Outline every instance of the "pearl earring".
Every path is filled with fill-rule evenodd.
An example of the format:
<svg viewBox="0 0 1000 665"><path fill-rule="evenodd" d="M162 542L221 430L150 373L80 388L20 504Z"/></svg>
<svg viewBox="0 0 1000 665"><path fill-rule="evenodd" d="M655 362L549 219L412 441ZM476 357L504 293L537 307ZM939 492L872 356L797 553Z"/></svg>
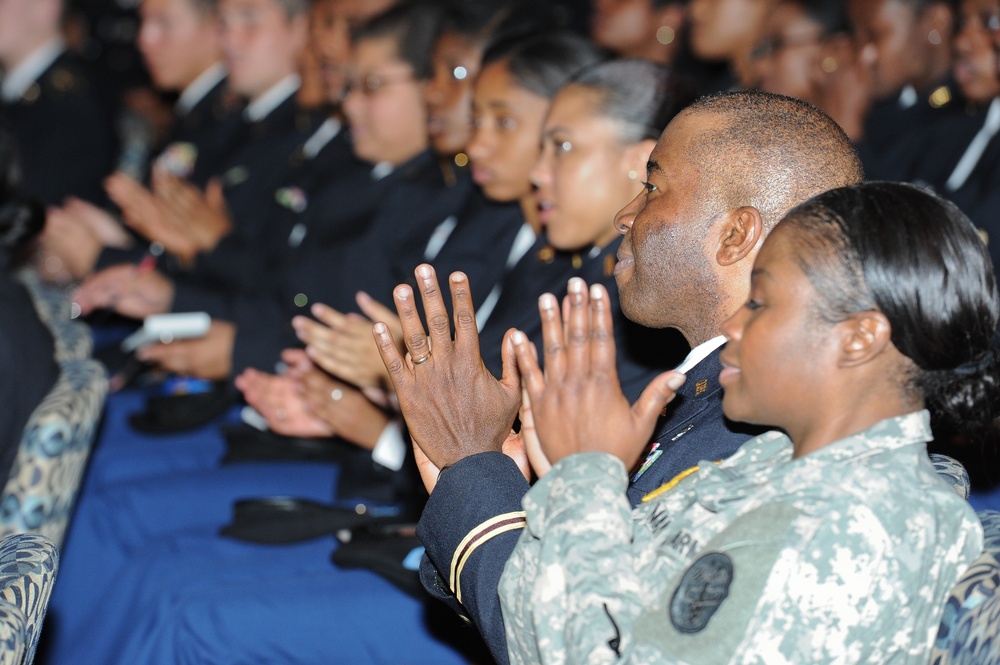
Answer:
<svg viewBox="0 0 1000 665"><path fill-rule="evenodd" d="M638 173L634 170L630 170L628 173L628 178L633 181L637 179L638 177Z"/></svg>
<svg viewBox="0 0 1000 665"><path fill-rule="evenodd" d="M931 45L937 46L941 44L942 42L941 34L935 28L929 32L928 36L928 40Z"/></svg>
<svg viewBox="0 0 1000 665"><path fill-rule="evenodd" d="M656 37L659 43L663 45L669 45L675 40L675 30L668 26L661 26L656 33Z"/></svg>

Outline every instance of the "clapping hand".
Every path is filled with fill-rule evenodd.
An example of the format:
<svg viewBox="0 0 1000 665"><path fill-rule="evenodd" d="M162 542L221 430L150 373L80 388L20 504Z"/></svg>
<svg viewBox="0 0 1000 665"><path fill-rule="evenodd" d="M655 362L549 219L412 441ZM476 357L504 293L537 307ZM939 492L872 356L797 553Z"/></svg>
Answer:
<svg viewBox="0 0 1000 665"><path fill-rule="evenodd" d="M449 281L453 304L455 335L452 340L452 326L432 267L423 263L415 272L429 331L425 331L419 316L413 290L407 285L396 286L394 297L407 354L401 354L387 324L377 323L373 330L382 360L387 368L412 439L433 466L439 469L474 454L491 451L501 452L510 433L520 404L520 382L509 334L504 339L503 378L498 382L482 362L473 304L467 277L462 273L453 273Z"/></svg>
<svg viewBox="0 0 1000 665"><path fill-rule="evenodd" d="M549 293L540 297L539 308L542 320L545 371L540 370L537 354L525 335L519 331L512 334L518 366L529 402L530 422L524 426L524 441L535 471L543 474L546 463L554 464L564 457L578 452L605 452L618 456L628 469L634 465L653 432L658 415L663 406L674 398L685 377L678 372L667 372L653 380L633 406L622 392L618 381L610 299L603 286L595 285L588 290L582 279L574 278L570 282L561 317L557 299Z"/></svg>

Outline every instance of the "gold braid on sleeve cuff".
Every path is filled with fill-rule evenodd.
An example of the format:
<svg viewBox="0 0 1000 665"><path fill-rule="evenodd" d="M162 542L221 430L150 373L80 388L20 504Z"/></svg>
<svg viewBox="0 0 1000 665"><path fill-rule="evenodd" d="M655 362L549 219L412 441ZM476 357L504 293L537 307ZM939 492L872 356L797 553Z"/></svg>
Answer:
<svg viewBox="0 0 1000 665"><path fill-rule="evenodd" d="M525 511L516 511L495 516L485 521L470 531L459 544L454 553L451 565L449 583L451 589L460 603L462 602L460 579L463 567L476 549L494 537L513 530L523 529L526 523Z"/></svg>

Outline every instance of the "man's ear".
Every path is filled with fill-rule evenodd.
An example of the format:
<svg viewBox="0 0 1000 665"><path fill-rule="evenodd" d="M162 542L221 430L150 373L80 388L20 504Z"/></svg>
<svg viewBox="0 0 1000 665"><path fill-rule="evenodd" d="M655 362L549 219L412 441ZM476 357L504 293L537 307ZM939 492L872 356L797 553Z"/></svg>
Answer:
<svg viewBox="0 0 1000 665"><path fill-rule="evenodd" d="M719 233L719 242L716 257L718 264L722 266L732 266L750 255L763 237L763 222L761 214L755 207L745 206L728 212Z"/></svg>
<svg viewBox="0 0 1000 665"><path fill-rule="evenodd" d="M836 326L842 330L839 367L852 367L862 365L871 361L880 355L892 345L891 337L892 333L891 326L886 316L880 312L872 310L870 311L858 312Z"/></svg>

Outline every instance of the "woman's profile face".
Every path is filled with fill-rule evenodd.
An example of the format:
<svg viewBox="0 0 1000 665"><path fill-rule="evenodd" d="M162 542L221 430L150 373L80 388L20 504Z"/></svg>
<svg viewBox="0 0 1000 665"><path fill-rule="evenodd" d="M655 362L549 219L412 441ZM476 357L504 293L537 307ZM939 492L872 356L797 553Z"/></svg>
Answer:
<svg viewBox="0 0 1000 665"><path fill-rule="evenodd" d="M452 155L465 150L472 136L472 98L474 82L479 72L481 51L475 43L456 34L445 32L437 39L432 56L433 78L425 86L425 99L428 109L428 132L434 150L443 155Z"/></svg>
<svg viewBox="0 0 1000 665"><path fill-rule="evenodd" d="M992 32L1000 21L1000 0L964 0L961 4L958 23L959 27L955 37L955 62L953 68L954 76L965 97L971 101L980 102L987 101L1000 94L1000 79L997 55L994 49Z"/></svg>
<svg viewBox="0 0 1000 665"><path fill-rule="evenodd" d="M387 162L398 166L420 153L427 145L425 106L422 97L423 84L415 78L411 66L397 57L395 41L388 37L361 40L354 48L347 78L347 95L342 106L350 124L354 152L358 158L371 162Z"/></svg>
<svg viewBox="0 0 1000 665"><path fill-rule="evenodd" d="M734 420L782 428L790 434L803 431L803 425L822 406L815 404L809 386L822 386L829 368L836 366L839 343L832 333L833 325L818 318L815 305L819 296L795 258L802 250L792 242L798 230L780 222L766 239L754 264L749 301L723 324L722 331L729 341L719 357L724 367L718 379L724 390L723 409L726 416Z"/></svg>
<svg viewBox="0 0 1000 665"><path fill-rule="evenodd" d="M604 246L619 235L614 223L615 214L640 192L648 153L641 159L632 159L636 146L630 153L629 146L620 139L621 129L617 121L599 114L600 94L582 86L569 85L559 92L553 101L544 125L541 155L532 172L532 182L536 185L540 221L546 228L549 242L558 249L575 250L591 245ZM635 178L628 177L631 169Z"/></svg>
<svg viewBox="0 0 1000 665"><path fill-rule="evenodd" d="M764 36L754 51L754 60L762 90L799 98L815 104L818 96L813 75L821 68L819 62L822 56L822 27L811 20L799 6L792 2L783 2L772 11L765 25Z"/></svg>
<svg viewBox="0 0 1000 665"><path fill-rule="evenodd" d="M481 186L487 197L495 201L517 201L532 194L532 187L528 176L539 154L539 142L543 120L549 104L547 99L518 85L502 60L484 67L476 83L473 98L474 133L467 150L472 163L474 181Z"/></svg>

